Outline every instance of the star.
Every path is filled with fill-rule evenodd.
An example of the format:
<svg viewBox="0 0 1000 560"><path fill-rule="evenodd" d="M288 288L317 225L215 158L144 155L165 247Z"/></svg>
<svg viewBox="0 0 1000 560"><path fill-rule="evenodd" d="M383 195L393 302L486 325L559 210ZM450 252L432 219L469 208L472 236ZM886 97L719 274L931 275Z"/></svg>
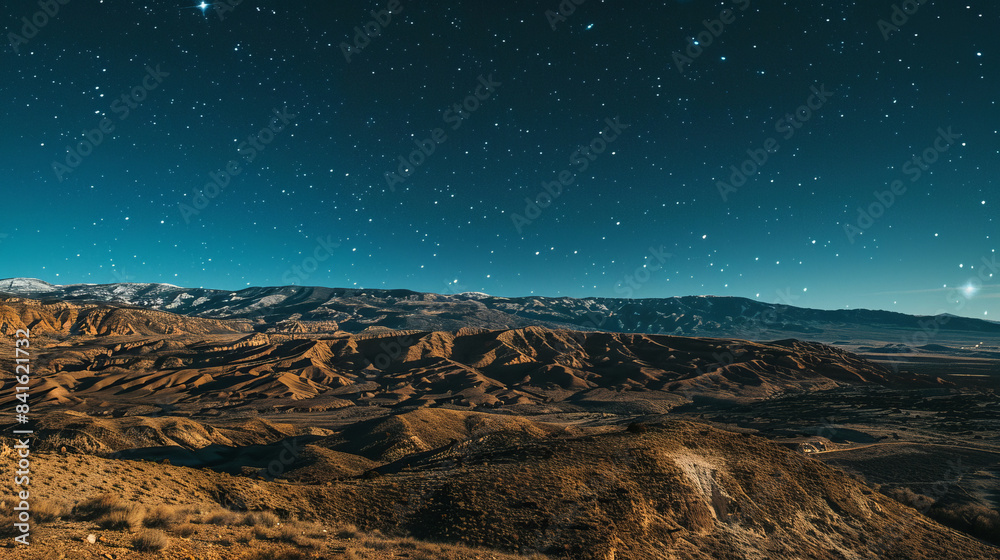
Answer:
<svg viewBox="0 0 1000 560"><path fill-rule="evenodd" d="M197 7L202 10L203 14L205 12L210 5L210 4L207 3L203 1Z"/></svg>
<svg viewBox="0 0 1000 560"><path fill-rule="evenodd" d="M971 282L968 282L962 289L964 294L967 299L970 299L975 296L978 291L978 287Z"/></svg>

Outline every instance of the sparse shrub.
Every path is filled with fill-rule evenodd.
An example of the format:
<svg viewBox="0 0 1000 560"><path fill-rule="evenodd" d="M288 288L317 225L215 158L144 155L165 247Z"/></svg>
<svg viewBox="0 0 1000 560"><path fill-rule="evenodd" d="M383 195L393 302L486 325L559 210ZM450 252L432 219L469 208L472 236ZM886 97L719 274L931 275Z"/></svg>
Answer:
<svg viewBox="0 0 1000 560"><path fill-rule="evenodd" d="M145 526L151 528L168 528L184 521L185 516L181 510L174 506L162 505L162 504L150 510L146 515L144 521Z"/></svg>
<svg viewBox="0 0 1000 560"><path fill-rule="evenodd" d="M129 506L128 502L116 495L110 494L106 494L90 498L78 504L72 509L72 514L76 519L83 520L92 520L116 510L123 510Z"/></svg>
<svg viewBox="0 0 1000 560"><path fill-rule="evenodd" d="M280 522L278 516L271 512L263 511L253 511L244 515L242 522L243 525L251 526L255 527L260 526L271 528L276 527Z"/></svg>
<svg viewBox="0 0 1000 560"><path fill-rule="evenodd" d="M104 529L115 530L126 530L133 531L141 528L144 516L144 510L139 506L129 505L122 509L116 509L98 518L96 522L98 526Z"/></svg>
<svg viewBox="0 0 1000 560"><path fill-rule="evenodd" d="M328 532L322 524L314 522L310 522L306 523L298 523L297 526L301 529L302 533L311 538L318 539L324 539L328 536Z"/></svg>
<svg viewBox="0 0 1000 560"><path fill-rule="evenodd" d="M367 538L362 542L363 546L369 549L376 550L384 550L390 547L391 543L385 540L376 538Z"/></svg>
<svg viewBox="0 0 1000 560"><path fill-rule="evenodd" d="M236 525L241 523L243 519L238 513L226 510L222 510L212 514L207 518L206 523L216 525L225 526Z"/></svg>
<svg viewBox="0 0 1000 560"><path fill-rule="evenodd" d="M183 523L176 528L176 532L179 536L184 537L189 537L196 532L197 528L194 524L190 523Z"/></svg>
<svg viewBox="0 0 1000 560"><path fill-rule="evenodd" d="M943 505L936 504L932 498L914 492L908 488L896 488L883 492L888 496L906 505L913 507L942 524L995 544L1000 544L1000 512L977 504Z"/></svg>
<svg viewBox="0 0 1000 560"><path fill-rule="evenodd" d="M273 533L266 528L262 526L254 526L252 533L254 537L259 540L269 540L274 537Z"/></svg>
<svg viewBox="0 0 1000 560"><path fill-rule="evenodd" d="M139 551L148 551L150 552L164 550L169 544L169 539L162 531L153 529L148 529L142 531L134 536L132 542L135 549Z"/></svg>
<svg viewBox="0 0 1000 560"><path fill-rule="evenodd" d="M304 535L297 535L291 540L295 545L302 548L317 549L321 548L323 543L317 539L310 538Z"/></svg>
<svg viewBox="0 0 1000 560"><path fill-rule="evenodd" d="M927 512L934 502L932 498L915 492L908 488L901 487L891 489L885 492L886 495L905 505L912 507L922 512Z"/></svg>
<svg viewBox="0 0 1000 560"><path fill-rule="evenodd" d="M281 541L286 542L294 542L294 539L299 536L299 532L293 528L287 525L280 528L277 533L276 538Z"/></svg>
<svg viewBox="0 0 1000 560"><path fill-rule="evenodd" d="M309 558L306 554L296 549L285 549L278 551L261 551L253 553L243 558L245 560L308 560Z"/></svg>
<svg viewBox="0 0 1000 560"><path fill-rule="evenodd" d="M1000 512L975 504L963 504L947 507L935 507L930 510L929 516L943 524L995 544L1000 544Z"/></svg>
<svg viewBox="0 0 1000 560"><path fill-rule="evenodd" d="M66 502L47 500L39 500L32 504L32 514L35 520L39 522L44 523L57 520L64 517L68 517L71 510L70 506Z"/></svg>
<svg viewBox="0 0 1000 560"><path fill-rule="evenodd" d="M355 539L362 535L361 534L357 527L352 524L347 524L340 527L335 534L337 538L342 539Z"/></svg>

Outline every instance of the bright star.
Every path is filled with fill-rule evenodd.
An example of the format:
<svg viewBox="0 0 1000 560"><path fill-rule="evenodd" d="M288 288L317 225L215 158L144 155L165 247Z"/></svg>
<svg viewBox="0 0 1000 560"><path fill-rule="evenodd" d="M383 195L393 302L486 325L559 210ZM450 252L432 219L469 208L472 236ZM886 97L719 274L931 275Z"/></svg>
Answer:
<svg viewBox="0 0 1000 560"><path fill-rule="evenodd" d="M968 282L962 289L965 296L968 299L972 298L978 291L978 287L971 282Z"/></svg>
<svg viewBox="0 0 1000 560"><path fill-rule="evenodd" d="M196 7L200 8L204 13L210 5L207 3L203 1L203 2Z"/></svg>

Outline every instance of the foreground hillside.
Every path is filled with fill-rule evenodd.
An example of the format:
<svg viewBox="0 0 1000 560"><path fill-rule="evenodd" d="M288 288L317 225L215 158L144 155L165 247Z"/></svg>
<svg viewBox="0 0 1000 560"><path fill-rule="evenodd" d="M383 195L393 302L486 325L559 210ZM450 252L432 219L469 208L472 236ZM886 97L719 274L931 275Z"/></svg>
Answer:
<svg viewBox="0 0 1000 560"><path fill-rule="evenodd" d="M368 424L303 446L292 444L294 458L276 470L280 479L236 476L154 462L102 458L89 455L40 455L37 494L63 503L37 533L38 542L69 557L145 558L134 551L132 532L141 530L143 513L133 513L139 521L121 526L81 516L85 499L110 492L146 513L162 504L188 509L182 521L155 521L167 536L165 551L148 557L255 558L255 550L270 550L270 558L337 558L371 540L361 534L388 535L368 553L351 552L350 558L408 557L425 541L477 547L416 554L418 558L499 558L491 551L598 560L664 558L692 560L790 558L813 559L872 558L924 560L1000 558L996 549L938 525L839 471L757 437L726 432L693 423L667 420L623 429L557 430L550 425L471 412L422 410ZM277 529L244 527L244 512L274 512L288 528L285 546ZM333 475L329 465L345 464L350 456L363 468ZM399 447L400 442L417 440L431 450ZM277 556L282 547L293 549L300 556ZM417 539L401 544L390 537ZM93 544L84 540L88 533L97 536ZM345 523L361 528L344 532Z"/></svg>
<svg viewBox="0 0 1000 560"><path fill-rule="evenodd" d="M60 301L41 301L17 298L0 298L0 334L11 338L18 329L30 329L35 336L45 336L56 339L63 339L73 336L141 336L187 334L210 334L252 332L252 326L247 322L217 320L183 316L172 313L140 308L101 304L77 304Z"/></svg>

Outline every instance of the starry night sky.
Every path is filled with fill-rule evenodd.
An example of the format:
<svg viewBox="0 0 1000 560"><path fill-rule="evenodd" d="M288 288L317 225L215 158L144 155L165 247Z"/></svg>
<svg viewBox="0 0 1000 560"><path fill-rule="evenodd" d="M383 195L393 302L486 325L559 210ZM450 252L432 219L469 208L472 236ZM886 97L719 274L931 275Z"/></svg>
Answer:
<svg viewBox="0 0 1000 560"><path fill-rule="evenodd" d="M0 71L3 121L0 161L5 213L0 228L0 277L34 276L53 283L158 282L225 289L290 284L549 296L662 297L699 294L732 295L820 308L878 308L918 314L944 312L997 320L1000 284L996 263L1000 116L997 104L1000 6L995 0L930 1L892 29L893 2L661 1L584 1L559 18L559 0L478 2L396 0L399 11L385 22L388 2L254 1L198 7L189 1L68 0L53 17L37 17L38 1L10 0L3 7L7 45ZM375 36L356 46L356 28L368 25ZM25 31L23 17L48 22ZM743 185L731 166L752 171ZM214 172L225 188L209 187Z"/></svg>

